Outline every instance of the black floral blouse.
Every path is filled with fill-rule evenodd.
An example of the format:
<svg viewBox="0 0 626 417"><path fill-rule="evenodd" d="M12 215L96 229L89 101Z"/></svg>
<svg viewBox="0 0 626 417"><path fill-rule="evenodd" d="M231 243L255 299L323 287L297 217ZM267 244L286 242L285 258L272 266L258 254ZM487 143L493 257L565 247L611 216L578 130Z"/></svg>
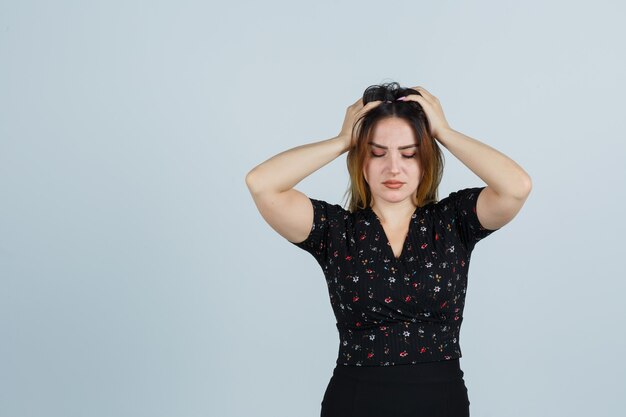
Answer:
<svg viewBox="0 0 626 417"><path fill-rule="evenodd" d="M455 191L440 201L417 207L413 215L400 257L396 258L378 217L369 207L352 213L341 206L310 198L314 209L314 219L309 236L302 242L290 242L313 255L322 268L326 281L340 339L337 365L384 366L454 359L462 356L459 341L467 284L467 277L471 253L477 242L495 231L483 228L476 214L476 200L484 186Z"/></svg>

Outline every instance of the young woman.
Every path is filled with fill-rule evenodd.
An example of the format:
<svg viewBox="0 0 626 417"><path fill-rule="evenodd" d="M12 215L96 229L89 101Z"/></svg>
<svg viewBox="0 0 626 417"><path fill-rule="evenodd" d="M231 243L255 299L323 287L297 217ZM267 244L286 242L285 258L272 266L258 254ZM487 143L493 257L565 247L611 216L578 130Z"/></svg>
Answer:
<svg viewBox="0 0 626 417"><path fill-rule="evenodd" d="M438 99L422 87L402 88L396 82L368 87L362 97L348 108L339 136L286 150L258 165L247 174L246 182L261 215L273 229L292 243L314 256L324 273L340 339L337 362L322 401L321 417L456 417L469 416L469 400L459 361L461 355L459 336L463 313L470 257L476 243L511 221L523 206L531 190L531 178L521 167L502 153L451 128L447 122ZM351 183L349 209L307 196L293 188L296 184L346 151ZM443 156L438 141L488 185L458 190L438 202L437 191L443 171Z"/></svg>

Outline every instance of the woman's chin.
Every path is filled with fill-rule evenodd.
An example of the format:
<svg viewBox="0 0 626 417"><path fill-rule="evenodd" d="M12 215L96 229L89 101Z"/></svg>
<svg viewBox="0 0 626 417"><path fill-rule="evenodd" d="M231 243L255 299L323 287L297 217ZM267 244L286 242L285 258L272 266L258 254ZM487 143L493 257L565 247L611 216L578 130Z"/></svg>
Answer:
<svg viewBox="0 0 626 417"><path fill-rule="evenodd" d="M409 195L405 195L407 194L398 190L387 190L381 194L379 194L378 198L379 198L390 203L396 203L404 201L406 199L412 197Z"/></svg>

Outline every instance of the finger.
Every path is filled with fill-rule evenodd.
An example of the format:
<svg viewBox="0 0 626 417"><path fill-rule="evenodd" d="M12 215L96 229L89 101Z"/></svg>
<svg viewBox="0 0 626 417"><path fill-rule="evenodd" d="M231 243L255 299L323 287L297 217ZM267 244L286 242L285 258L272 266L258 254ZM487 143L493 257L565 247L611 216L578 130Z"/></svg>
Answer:
<svg viewBox="0 0 626 417"><path fill-rule="evenodd" d="M420 89L419 94L408 94L404 97L409 100L417 101L422 105L426 104L430 104L434 101L434 97L431 95L427 93ZM423 99L425 103L422 102Z"/></svg>
<svg viewBox="0 0 626 417"><path fill-rule="evenodd" d="M420 94L421 94L428 97L432 99L436 98L435 97L434 95L424 88L420 86L412 88L420 92Z"/></svg>
<svg viewBox="0 0 626 417"><path fill-rule="evenodd" d="M417 101L421 104L420 100L424 100L424 101L428 102L428 101L425 97L418 94L408 94L403 97L400 97L403 99L399 101Z"/></svg>
<svg viewBox="0 0 626 417"><path fill-rule="evenodd" d="M415 86L410 88L412 89L419 92L420 94L422 93L431 94L426 89L421 86Z"/></svg>
<svg viewBox="0 0 626 417"><path fill-rule="evenodd" d="M370 102L369 102L358 111L359 115L360 115L367 112L373 108L381 104L382 102L382 100L378 100Z"/></svg>
<svg viewBox="0 0 626 417"><path fill-rule="evenodd" d="M382 100L375 100L377 101L372 101L365 104L361 110L362 111L364 112L382 103Z"/></svg>
<svg viewBox="0 0 626 417"><path fill-rule="evenodd" d="M348 106L350 107L354 107L352 108L356 107L361 106L363 105L362 100L362 98L357 99L352 105Z"/></svg>
<svg viewBox="0 0 626 417"><path fill-rule="evenodd" d="M421 94L417 87L411 87L409 88L418 92L418 94L409 92L406 93L408 94L405 94L405 97L412 99L416 97L423 96L421 97L425 96Z"/></svg>

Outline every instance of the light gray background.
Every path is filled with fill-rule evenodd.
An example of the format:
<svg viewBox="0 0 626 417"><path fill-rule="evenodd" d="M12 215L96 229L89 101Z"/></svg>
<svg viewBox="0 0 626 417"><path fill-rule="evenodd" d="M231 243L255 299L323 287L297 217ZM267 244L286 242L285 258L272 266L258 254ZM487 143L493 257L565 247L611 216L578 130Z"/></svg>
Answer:
<svg viewBox="0 0 626 417"><path fill-rule="evenodd" d="M0 416L40 416L219 416L316 417L337 355L338 337L322 271L310 255L289 243L263 222L244 183L245 174L257 164L284 150L337 135L347 109L369 85L395 80L406 86L422 85L440 99L450 126L507 154L532 175L534 188L524 208L512 222L478 244L472 258L461 343L462 361L473 416L612 416L621 413L625 386L624 283L625 126L624 107L626 61L623 50L625 8L621 2L524 1L445 1L225 2L157 1L1 1L0 12ZM341 204L348 179L344 154L295 187L313 197ZM485 184L445 149L446 167L439 194Z"/></svg>

